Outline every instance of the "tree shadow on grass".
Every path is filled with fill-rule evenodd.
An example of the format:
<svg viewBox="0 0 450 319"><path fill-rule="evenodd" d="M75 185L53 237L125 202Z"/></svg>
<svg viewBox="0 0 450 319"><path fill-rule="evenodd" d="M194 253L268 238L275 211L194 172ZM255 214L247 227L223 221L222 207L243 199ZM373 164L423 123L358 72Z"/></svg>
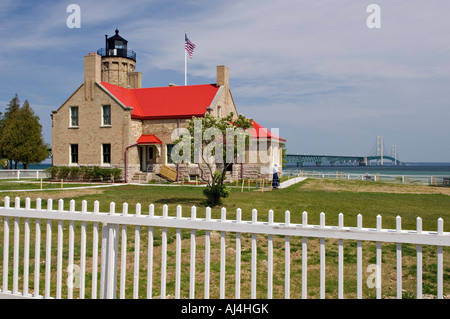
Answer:
<svg viewBox="0 0 450 319"><path fill-rule="evenodd" d="M197 206L206 207L205 201L202 199L195 198L179 197L176 197L172 198L166 198L155 200L154 203L163 204L168 204L166 205L173 204L185 206Z"/></svg>
<svg viewBox="0 0 450 319"><path fill-rule="evenodd" d="M180 205L183 207L190 207L194 206L204 208L209 207L212 209L219 209L224 206L222 205L218 205L212 206L207 203L206 199L193 198L177 197L173 197L175 198L170 198L160 199L153 201L153 203L158 204L176 205Z"/></svg>

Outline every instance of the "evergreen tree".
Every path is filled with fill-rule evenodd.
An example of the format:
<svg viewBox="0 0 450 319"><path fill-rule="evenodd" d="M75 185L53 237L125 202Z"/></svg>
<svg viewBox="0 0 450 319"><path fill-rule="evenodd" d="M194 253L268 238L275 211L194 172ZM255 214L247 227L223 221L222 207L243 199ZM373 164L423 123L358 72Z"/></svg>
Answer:
<svg viewBox="0 0 450 319"><path fill-rule="evenodd" d="M22 162L26 170L29 164L39 163L47 158L48 154L47 150L49 146L45 144L42 135L42 127L39 121L39 117L35 115L28 101L25 101L22 107L17 108L18 102L17 94L9 105L1 124L0 147L3 157L15 162L15 166L17 169L17 163Z"/></svg>
<svg viewBox="0 0 450 319"><path fill-rule="evenodd" d="M7 120L9 117L20 109L20 101L18 97L18 96L17 92L12 100L11 100L6 109L6 111L4 115L4 120Z"/></svg>
<svg viewBox="0 0 450 319"><path fill-rule="evenodd" d="M0 137L3 136L3 129L5 125L14 113L18 111L20 108L20 101L18 97L18 96L17 92L10 102L7 106L5 114L1 117L0 118ZM8 167L12 169L12 160L8 154L4 149L2 144L0 142L0 157L8 160ZM17 169L17 162L15 165Z"/></svg>

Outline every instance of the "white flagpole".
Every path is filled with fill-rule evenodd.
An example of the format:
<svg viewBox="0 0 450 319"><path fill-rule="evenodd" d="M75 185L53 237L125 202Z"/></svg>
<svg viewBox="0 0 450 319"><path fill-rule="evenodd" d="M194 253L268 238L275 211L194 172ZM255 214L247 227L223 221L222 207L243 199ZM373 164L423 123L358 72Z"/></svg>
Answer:
<svg viewBox="0 0 450 319"><path fill-rule="evenodd" d="M184 47L185 55L185 86L187 86L187 57L186 42L186 36L187 30L185 30L185 49Z"/></svg>

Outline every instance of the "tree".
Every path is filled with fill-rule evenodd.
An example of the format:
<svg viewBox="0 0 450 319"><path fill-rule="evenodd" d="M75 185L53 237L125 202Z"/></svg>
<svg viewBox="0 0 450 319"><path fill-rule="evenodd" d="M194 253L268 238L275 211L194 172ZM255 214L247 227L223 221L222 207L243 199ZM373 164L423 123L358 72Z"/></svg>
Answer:
<svg viewBox="0 0 450 319"><path fill-rule="evenodd" d="M0 136L3 136L3 128L4 126L14 113L20 109L20 101L18 97L18 96L17 92L10 102L7 106L5 114L2 117L0 112ZM3 147L0 147L0 157L6 159L7 159L10 168L12 168L12 161L13 160L9 159L8 155L3 149ZM17 162L16 165L17 167Z"/></svg>
<svg viewBox="0 0 450 319"><path fill-rule="evenodd" d="M35 115L28 101L25 101L22 107L17 108L18 102L17 94L9 105L1 124L0 146L1 152L3 157L15 162L15 166L17 169L17 163L22 162L26 170L29 164L39 163L47 158L49 145L44 142L42 135L42 127L39 121L39 117Z"/></svg>
<svg viewBox="0 0 450 319"><path fill-rule="evenodd" d="M287 163L288 163L287 159L286 158L286 150L287 152L285 145L286 144L281 144L282 152L282 167L285 168Z"/></svg>
<svg viewBox="0 0 450 319"><path fill-rule="evenodd" d="M245 150L249 143L249 135L245 130L249 129L252 125L253 120L241 115L234 119L232 112L227 117L217 118L207 113L204 118L198 118L194 117L188 121L188 127L179 131L179 135L175 142L176 144L172 150L172 159L177 163L187 162L198 164L201 173L200 177L207 185L203 192L207 199L207 204L213 206L221 204L221 199L228 196L229 192L224 183L226 177L226 173L231 164L243 162Z"/></svg>

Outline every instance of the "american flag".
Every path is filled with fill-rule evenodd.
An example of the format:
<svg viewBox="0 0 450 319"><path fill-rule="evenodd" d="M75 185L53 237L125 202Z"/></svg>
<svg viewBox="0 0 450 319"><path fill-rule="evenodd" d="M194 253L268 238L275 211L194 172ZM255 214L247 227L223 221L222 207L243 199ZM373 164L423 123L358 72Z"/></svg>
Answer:
<svg viewBox="0 0 450 319"><path fill-rule="evenodd" d="M185 36L185 48L188 52L191 59L193 54L193 52L195 47L195 43L194 45L188 38L186 33Z"/></svg>

